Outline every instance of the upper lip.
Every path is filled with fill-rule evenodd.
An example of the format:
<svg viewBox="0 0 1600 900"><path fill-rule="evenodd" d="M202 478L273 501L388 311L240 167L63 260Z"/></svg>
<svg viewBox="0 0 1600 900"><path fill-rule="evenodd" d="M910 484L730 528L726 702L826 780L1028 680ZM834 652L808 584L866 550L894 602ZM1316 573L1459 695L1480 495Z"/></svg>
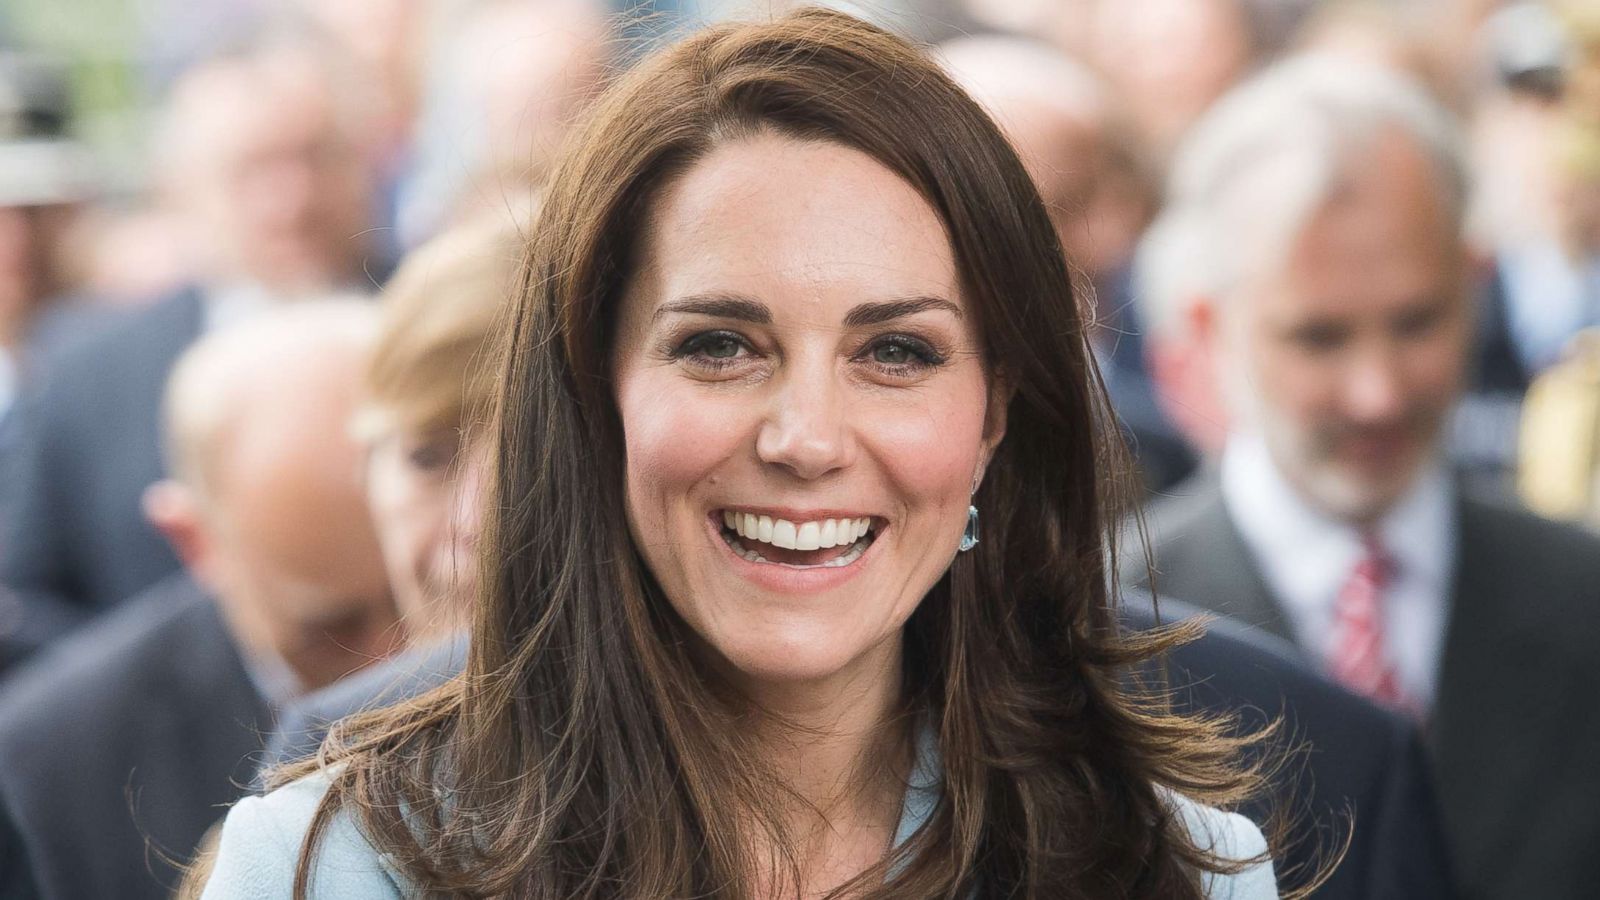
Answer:
<svg viewBox="0 0 1600 900"><path fill-rule="evenodd" d="M796 522L820 521L830 519L850 519L871 518L876 524L884 521L882 517L860 510L848 510L840 508L816 509L805 509L735 505L727 505L715 508L714 513L719 517L725 511L769 517L775 520L780 519Z"/></svg>

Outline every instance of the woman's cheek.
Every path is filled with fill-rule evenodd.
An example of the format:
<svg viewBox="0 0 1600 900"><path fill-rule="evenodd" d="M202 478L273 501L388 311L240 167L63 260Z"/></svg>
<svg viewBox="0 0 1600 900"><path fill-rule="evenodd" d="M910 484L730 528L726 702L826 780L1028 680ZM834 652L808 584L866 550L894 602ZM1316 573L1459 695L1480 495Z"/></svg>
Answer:
<svg viewBox="0 0 1600 900"><path fill-rule="evenodd" d="M984 395L982 391L964 391L955 395L945 394L919 402L884 405L862 420L857 432L903 490L921 496L936 496L958 492L964 497L970 492L979 462L984 419Z"/></svg>
<svg viewBox="0 0 1600 900"><path fill-rule="evenodd" d="M619 392L620 412L624 427L630 490L679 488L685 490L737 449L751 435L749 422L755 414L749 397L733 392L721 393L702 384L691 383L679 376L651 378L639 373Z"/></svg>

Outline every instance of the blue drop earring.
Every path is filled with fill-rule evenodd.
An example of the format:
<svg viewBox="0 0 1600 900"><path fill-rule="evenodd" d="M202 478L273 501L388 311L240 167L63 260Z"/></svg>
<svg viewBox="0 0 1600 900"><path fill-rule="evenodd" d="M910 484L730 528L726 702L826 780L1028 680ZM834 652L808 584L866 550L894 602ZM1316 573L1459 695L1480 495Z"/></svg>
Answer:
<svg viewBox="0 0 1600 900"><path fill-rule="evenodd" d="M958 548L960 552L970 551L979 543L978 526L978 509L974 506L969 504L968 521Z"/></svg>

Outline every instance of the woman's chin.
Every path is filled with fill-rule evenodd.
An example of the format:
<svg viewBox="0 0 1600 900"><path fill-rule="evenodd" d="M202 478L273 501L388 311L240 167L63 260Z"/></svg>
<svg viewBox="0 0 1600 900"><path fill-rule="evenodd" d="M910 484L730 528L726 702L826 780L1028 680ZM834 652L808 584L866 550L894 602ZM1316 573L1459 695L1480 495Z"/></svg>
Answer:
<svg viewBox="0 0 1600 900"><path fill-rule="evenodd" d="M731 669L734 677L752 687L821 685L858 671L877 656L887 641L863 641L861 635L823 627L762 634L746 631L731 640L712 642L718 654Z"/></svg>

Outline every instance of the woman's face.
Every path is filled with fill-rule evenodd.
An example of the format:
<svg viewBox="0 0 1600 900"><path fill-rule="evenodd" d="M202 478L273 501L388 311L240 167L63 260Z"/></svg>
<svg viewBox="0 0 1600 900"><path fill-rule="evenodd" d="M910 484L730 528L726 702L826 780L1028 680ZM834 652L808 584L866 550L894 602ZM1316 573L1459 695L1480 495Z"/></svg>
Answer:
<svg viewBox="0 0 1600 900"><path fill-rule="evenodd" d="M870 157L839 145L764 135L723 144L665 190L648 221L637 273L623 302L613 362L617 400L625 433L627 509L632 536L673 607L716 654L749 679L764 682L818 681L894 663L904 622L951 562L966 522L969 497L1003 426L995 415L986 431L989 389L981 358L976 316L959 287L955 263L941 220L912 188Z"/></svg>
<svg viewBox="0 0 1600 900"><path fill-rule="evenodd" d="M414 638L427 639L438 637L465 623L462 615L473 594L476 568L472 555L477 532L476 471L469 453L463 453L457 428L420 431L397 429L373 444L368 463L367 498L396 601Z"/></svg>

